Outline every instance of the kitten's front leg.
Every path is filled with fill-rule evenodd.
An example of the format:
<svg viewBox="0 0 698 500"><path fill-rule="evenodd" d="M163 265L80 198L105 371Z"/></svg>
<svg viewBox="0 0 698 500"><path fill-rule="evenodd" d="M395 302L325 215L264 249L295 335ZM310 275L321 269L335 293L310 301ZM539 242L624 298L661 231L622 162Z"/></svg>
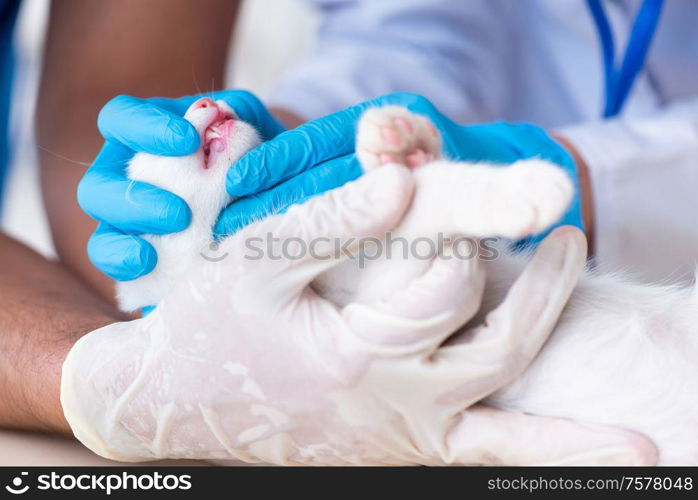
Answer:
<svg viewBox="0 0 698 500"><path fill-rule="evenodd" d="M416 181L416 191L412 207L399 229L399 233L412 237L435 237L442 233L446 236L461 234L477 238L499 236L514 239L522 238L548 228L562 216L572 198L573 186L567 174L560 168L548 162L536 159L522 160L508 166L479 163L452 162L441 160L441 137L429 119L401 107L387 106L368 110L362 117L357 130L356 152L364 170L372 170L385 164L396 163L413 168Z"/></svg>
<svg viewBox="0 0 698 500"><path fill-rule="evenodd" d="M562 217L572 198L573 186L567 174L560 168L548 162L539 160L523 160L506 167L480 163L476 164L440 161L427 164L415 171L416 189L412 205L401 225L401 230L411 235L422 235L426 231L433 235L441 233L446 236L460 234L475 238L496 237L519 239L547 229Z"/></svg>

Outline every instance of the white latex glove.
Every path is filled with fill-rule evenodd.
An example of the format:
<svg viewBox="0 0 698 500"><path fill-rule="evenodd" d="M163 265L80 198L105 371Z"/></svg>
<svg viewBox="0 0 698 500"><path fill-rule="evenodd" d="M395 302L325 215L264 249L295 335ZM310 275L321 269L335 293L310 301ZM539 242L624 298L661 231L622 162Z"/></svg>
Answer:
<svg viewBox="0 0 698 500"><path fill-rule="evenodd" d="M575 229L557 230L545 241L502 305L488 316L486 324L466 332L459 342L442 345L445 339L478 311L485 278L477 260L440 259L421 277L387 301L370 307L353 303L342 309L316 295L309 285L318 274L336 264L331 244L301 259L248 260L245 239L272 233L279 239L382 237L397 224L409 204L413 188L411 173L402 167L388 166L368 174L359 180L252 226L222 244L220 254L229 254L222 262L208 262L189 275L147 318L107 326L85 336L74 346L63 366L62 401L65 414L76 436L95 453L118 460L136 461L166 458L231 459L279 464L491 464L642 463L652 459L652 445L639 436L620 430L578 425L568 421L513 414L473 405L520 374L532 360L552 330L584 264L586 248L583 236Z"/></svg>

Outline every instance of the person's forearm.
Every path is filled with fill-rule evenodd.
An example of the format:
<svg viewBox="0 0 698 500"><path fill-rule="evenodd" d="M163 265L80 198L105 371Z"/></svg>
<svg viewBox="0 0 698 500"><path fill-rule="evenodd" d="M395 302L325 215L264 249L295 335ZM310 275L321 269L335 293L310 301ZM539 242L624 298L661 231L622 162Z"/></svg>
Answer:
<svg viewBox="0 0 698 500"><path fill-rule="evenodd" d="M61 366L68 352L76 340L86 333L123 318L112 307L89 291L59 264L48 261L20 243L0 233L0 355L0 427L68 433L70 429L63 416L59 399Z"/></svg>
<svg viewBox="0 0 698 500"><path fill-rule="evenodd" d="M87 166L96 155L103 141L96 127L98 111L109 99L119 94L129 94L141 97L161 96L172 97L222 89L229 42L239 2L228 0L150 0L146 2L139 0L73 0L53 2L51 11L37 115L37 136L40 156L42 190L57 253L64 265L107 298L113 297L112 282L90 264L86 251L86 243L96 223L81 211L76 200L76 188Z"/></svg>

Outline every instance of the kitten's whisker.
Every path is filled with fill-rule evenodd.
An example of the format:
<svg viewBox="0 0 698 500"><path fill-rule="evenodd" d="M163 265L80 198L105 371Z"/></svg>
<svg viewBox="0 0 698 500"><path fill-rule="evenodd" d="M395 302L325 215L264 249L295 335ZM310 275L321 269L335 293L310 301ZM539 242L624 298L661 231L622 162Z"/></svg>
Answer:
<svg viewBox="0 0 698 500"><path fill-rule="evenodd" d="M87 162L75 160L60 154L56 152L42 146L38 145L37 146L39 149L56 157L72 163L87 167L91 166L92 162Z"/></svg>

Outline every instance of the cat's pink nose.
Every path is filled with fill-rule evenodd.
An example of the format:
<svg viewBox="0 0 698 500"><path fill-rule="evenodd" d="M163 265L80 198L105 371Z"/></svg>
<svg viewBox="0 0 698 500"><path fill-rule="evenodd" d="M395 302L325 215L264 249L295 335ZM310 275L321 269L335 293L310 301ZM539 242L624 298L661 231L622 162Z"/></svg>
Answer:
<svg viewBox="0 0 698 500"><path fill-rule="evenodd" d="M196 109L213 108L217 108L217 106L213 100L209 98L201 98L195 103L194 104L193 108Z"/></svg>

